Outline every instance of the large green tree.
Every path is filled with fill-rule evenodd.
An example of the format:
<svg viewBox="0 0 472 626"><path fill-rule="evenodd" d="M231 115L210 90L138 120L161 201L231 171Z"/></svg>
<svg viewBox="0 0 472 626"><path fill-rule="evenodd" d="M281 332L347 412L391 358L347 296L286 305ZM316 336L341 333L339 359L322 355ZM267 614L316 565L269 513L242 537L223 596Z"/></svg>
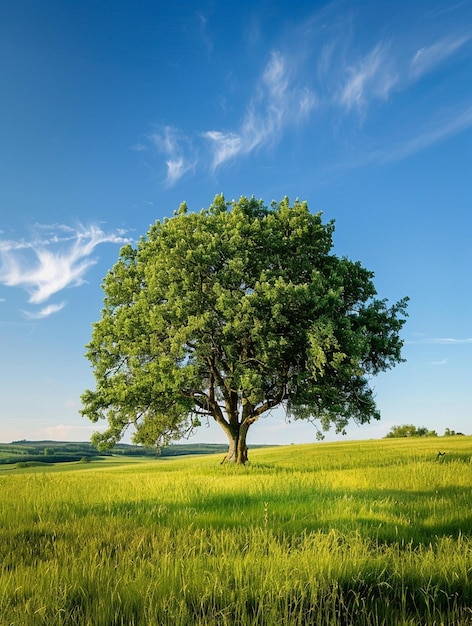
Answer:
<svg viewBox="0 0 472 626"><path fill-rule="evenodd" d="M379 418L369 378L401 361L402 342L399 336L404 320L407 298L389 307L386 300L377 299L372 273L359 264L331 253L334 223L322 223L321 214L311 214L306 203L297 201L291 206L287 198L269 207L254 198L228 202L218 195L208 209L193 214L184 203L172 218L156 222L135 248L128 244L122 248L117 262L104 279L104 307L86 349L96 377L96 389L84 391L82 413L95 422L106 417L109 429L94 435L93 442L101 448L113 446L130 426L134 427L134 442L161 445L190 433L205 417L216 421L229 439L228 461L247 462L247 431L260 416L281 405L293 419L307 419L315 423L318 434L334 426L341 433L351 419L360 424Z"/></svg>

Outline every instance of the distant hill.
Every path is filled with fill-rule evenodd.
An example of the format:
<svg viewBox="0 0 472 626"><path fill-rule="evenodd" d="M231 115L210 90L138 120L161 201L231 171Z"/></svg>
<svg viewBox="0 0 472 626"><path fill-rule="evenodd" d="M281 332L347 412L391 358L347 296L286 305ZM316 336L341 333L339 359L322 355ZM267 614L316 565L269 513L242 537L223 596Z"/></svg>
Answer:
<svg viewBox="0 0 472 626"><path fill-rule="evenodd" d="M161 449L129 444L117 444L112 450L105 452L99 452L88 442L63 442L48 440L35 441L21 440L14 441L9 444L0 444L0 464L15 464L20 462L57 463L96 459L113 456L138 457L156 458L161 457L223 453L227 452L227 444L207 444L203 443L173 444Z"/></svg>

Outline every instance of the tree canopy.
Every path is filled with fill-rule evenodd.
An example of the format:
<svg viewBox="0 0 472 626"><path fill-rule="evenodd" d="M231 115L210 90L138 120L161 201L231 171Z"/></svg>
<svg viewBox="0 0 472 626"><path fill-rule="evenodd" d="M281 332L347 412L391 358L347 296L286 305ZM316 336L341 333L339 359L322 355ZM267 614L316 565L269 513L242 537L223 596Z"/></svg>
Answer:
<svg viewBox="0 0 472 626"><path fill-rule="evenodd" d="M377 299L372 274L359 263L332 254L334 222L323 223L321 214L311 214L306 202L284 200L267 206L254 198L228 202L218 195L208 209L190 213L184 203L172 217L156 222L134 247L128 244L121 249L119 259L104 279L104 307L99 321L95 323L87 351L96 379L96 389L84 391L82 413L93 421L108 419L108 429L93 436L94 443L102 448L114 446L130 425L134 428L134 442L161 445L190 433L204 419L215 419L229 439L228 460L244 464L247 459L246 431L260 416L281 405L291 418L312 420L319 434L333 426L341 433L351 419L361 424L380 417L369 382L371 377L400 363L402 342L399 333L405 320L407 297L388 307L386 299Z"/></svg>
<svg viewBox="0 0 472 626"><path fill-rule="evenodd" d="M404 424L402 425L393 426L389 432L387 433L386 438L392 438L415 437L438 437L436 430L430 430L425 427L418 427L412 424Z"/></svg>

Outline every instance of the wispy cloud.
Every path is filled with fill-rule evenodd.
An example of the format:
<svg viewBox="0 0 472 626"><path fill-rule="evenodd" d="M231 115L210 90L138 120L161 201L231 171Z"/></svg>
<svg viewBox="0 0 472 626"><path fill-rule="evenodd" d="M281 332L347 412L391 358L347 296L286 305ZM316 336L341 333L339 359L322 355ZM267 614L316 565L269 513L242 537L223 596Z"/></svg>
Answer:
<svg viewBox="0 0 472 626"><path fill-rule="evenodd" d="M362 111L372 99L387 99L391 91L399 80L387 48L383 45L379 44L368 53L355 65L346 67L347 79L342 86L338 96L340 104L349 110L353 108Z"/></svg>
<svg viewBox="0 0 472 626"><path fill-rule="evenodd" d="M192 138L186 135L178 128L168 126L149 135L149 141L165 158L166 171L165 182L167 186L172 186L187 173L196 169L198 162L197 154L214 171L222 165L240 155L247 155L259 147L273 145L279 141L286 127L297 123L308 116L317 103L316 95L312 89L297 80L297 72L291 67L287 57L278 51L273 51L261 74L257 87L249 100L239 127L230 130L214 129L196 133ZM204 145L199 145L203 139Z"/></svg>
<svg viewBox="0 0 472 626"><path fill-rule="evenodd" d="M129 147L131 148L130 149L136 152L147 151L148 149L148 147L144 144L140 142L138 142Z"/></svg>
<svg viewBox="0 0 472 626"><path fill-rule="evenodd" d="M472 345L472 338L463 338L443 337L439 337L431 338L426 337L415 340L406 341L406 343L411 344L424 344L447 345L461 345L468 344Z"/></svg>
<svg viewBox="0 0 472 626"><path fill-rule="evenodd" d="M377 37L365 17L349 11L339 12L339 3L331 3L298 22L292 22L277 40L268 42L267 54L246 95L234 100L243 103L235 122L228 122L230 111L225 109L225 124L215 122L211 126L184 132L173 126L166 126L148 137L148 146L158 150L165 160L165 184L172 187L187 173L208 169L213 172L224 165L264 149L268 150L277 145L290 129L304 125L315 144L328 146L332 161L326 167L336 170L403 159L467 129L471 124L470 100L467 89L462 90L461 101L439 81L434 95L419 115L419 103L407 111L408 91L414 89L423 76L435 72L459 53L469 54L472 37L466 34L456 15L454 26L444 23L440 16L428 15L428 30L424 29L425 13L420 14L415 30L407 23L404 29L392 27L390 34L386 26ZM197 15L202 35L210 31L211 22L204 15ZM257 22L257 40L260 50L263 44L263 22ZM235 89L236 71L231 68L231 88ZM254 45L254 37L246 38L246 46ZM222 93L217 96L223 103L230 98ZM139 143L133 149L142 150L145 146ZM418 115L424 127L419 128ZM363 123L359 133L359 118ZM444 114L441 120L440 105Z"/></svg>
<svg viewBox="0 0 472 626"><path fill-rule="evenodd" d="M167 169L165 182L169 187L174 184L188 172L194 169L196 162L195 156L192 156L193 148L191 141L187 138L181 130L167 125L161 132L155 132L150 135L149 139L154 147L166 158L166 167Z"/></svg>
<svg viewBox="0 0 472 626"><path fill-rule="evenodd" d="M44 307L38 311L35 312L31 311L26 311L22 310L21 312L26 319L31 320L36 320L45 318L53 314L58 312L63 309L66 303L62 302L59 304L51 304Z"/></svg>
<svg viewBox="0 0 472 626"><path fill-rule="evenodd" d="M0 283L10 287L18 287L26 290L29 295L28 302L35 305L43 304L54 295L66 288L81 286L85 281L85 274L98 260L92 256L99 245L107 243L122 244L128 241L123 231L107 233L95 224L88 227L80 226L75 229L59 225L53 226L37 226L36 231L42 230L41 237L35 236L32 241L0 241ZM57 312L63 308L65 303L49 305L36 312L22 312L30 319L40 319Z"/></svg>
<svg viewBox="0 0 472 626"><path fill-rule="evenodd" d="M401 160L409 156L448 139L464 131L472 126L472 105L461 110L455 108L443 113L440 118L429 121L428 126L423 128L414 136L406 139L402 142L398 142L384 149L372 152L368 157L371 162L375 162L384 163Z"/></svg>
<svg viewBox="0 0 472 626"><path fill-rule="evenodd" d="M247 155L260 146L274 144L279 141L284 130L288 126L297 123L311 112L317 103L317 98L313 90L307 85L297 80L297 73L290 67L286 56L279 51L273 51L262 73L260 85L248 105L240 127L234 131L225 132L218 130L210 130L201 135L210 142L213 170L240 154Z"/></svg>
<svg viewBox="0 0 472 626"><path fill-rule="evenodd" d="M197 13L196 18L197 18L199 35L204 46L208 52L211 52L213 48L213 44L212 39L208 31L209 21L207 17L201 13Z"/></svg>
<svg viewBox="0 0 472 626"><path fill-rule="evenodd" d="M213 155L212 162L212 166L214 170L223 163L233 158L242 152L247 153L248 144L244 145L243 138L239 134L231 132L212 131L208 131L202 134L206 139L210 141L212 145L212 151Z"/></svg>
<svg viewBox="0 0 472 626"><path fill-rule="evenodd" d="M44 439L58 441L86 441L90 439L91 433L97 429L93 426L79 426L59 424L59 425L45 427L39 431L38 436L42 436Z"/></svg>
<svg viewBox="0 0 472 626"><path fill-rule="evenodd" d="M446 338L434 338L430 340L430 343L436 344L449 345L468 344L472 344L472 338L453 338L450 337Z"/></svg>
<svg viewBox="0 0 472 626"><path fill-rule="evenodd" d="M410 68L410 74L416 80L425 74L430 72L461 48L470 38L469 36L458 36L456 37L447 37L429 46L420 48L414 55L411 61Z"/></svg>

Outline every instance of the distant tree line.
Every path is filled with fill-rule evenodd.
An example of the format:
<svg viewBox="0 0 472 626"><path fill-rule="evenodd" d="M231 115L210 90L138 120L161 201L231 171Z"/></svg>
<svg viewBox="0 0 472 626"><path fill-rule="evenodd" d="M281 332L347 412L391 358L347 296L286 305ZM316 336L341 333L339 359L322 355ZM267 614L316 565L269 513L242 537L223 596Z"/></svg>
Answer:
<svg viewBox="0 0 472 626"><path fill-rule="evenodd" d="M464 436L464 433L460 432L457 432L448 428L446 428L444 434L444 436Z"/></svg>
<svg viewBox="0 0 472 626"><path fill-rule="evenodd" d="M98 453L96 449L88 442L59 442L47 440L37 441L20 440L7 444L0 444L0 465L23 463L50 463L54 464L67 462L90 461L107 456L156 458L158 456L172 456L219 453L224 453L227 449L226 444L207 444L203 443L187 444L174 444L163 448L149 447L120 443L111 450Z"/></svg>
<svg viewBox="0 0 472 626"><path fill-rule="evenodd" d="M438 433L434 430L430 430L425 427L418 427L412 424L405 424L401 425L393 426L385 438L421 437L437 437ZM446 428L443 436L449 436L462 435L464 434L448 428Z"/></svg>

